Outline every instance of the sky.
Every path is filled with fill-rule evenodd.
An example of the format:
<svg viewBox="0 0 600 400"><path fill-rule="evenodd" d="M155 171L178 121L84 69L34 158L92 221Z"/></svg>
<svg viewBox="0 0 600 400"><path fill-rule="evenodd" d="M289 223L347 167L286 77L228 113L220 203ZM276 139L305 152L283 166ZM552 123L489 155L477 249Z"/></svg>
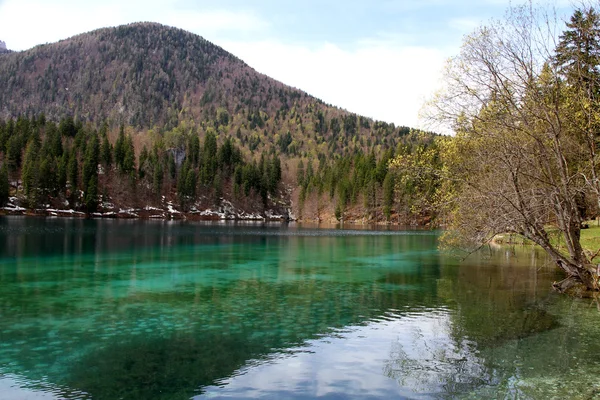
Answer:
<svg viewBox="0 0 600 400"><path fill-rule="evenodd" d="M197 0L0 0L0 39L12 50L25 50L40 44L49 43L99 28L141 21L157 22L191 31L226 49L258 71L315 96L328 103L371 118L410 127L426 127L417 115L424 102L440 85L441 74L447 58L458 53L464 36L492 18L501 18L511 2L507 0L307 0L297 1L275 0Z"/></svg>

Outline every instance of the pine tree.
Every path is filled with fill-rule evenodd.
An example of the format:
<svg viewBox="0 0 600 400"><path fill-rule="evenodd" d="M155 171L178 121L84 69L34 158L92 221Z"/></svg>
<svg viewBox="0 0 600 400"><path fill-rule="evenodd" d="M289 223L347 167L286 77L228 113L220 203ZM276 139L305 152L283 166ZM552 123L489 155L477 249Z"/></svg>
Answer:
<svg viewBox="0 0 600 400"><path fill-rule="evenodd" d="M39 181L39 142L33 139L28 142L23 163L22 176L23 187L30 207L37 207L39 200L39 193L38 189Z"/></svg>
<svg viewBox="0 0 600 400"><path fill-rule="evenodd" d="M84 200L85 208L88 213L94 212L97 210L98 202L98 180L97 175L93 175L87 183L86 185L86 189Z"/></svg>
<svg viewBox="0 0 600 400"><path fill-rule="evenodd" d="M72 117L66 117L68 118L64 118L60 121L59 128L59 129L61 136L68 137L75 137L77 132L77 130L74 121Z"/></svg>
<svg viewBox="0 0 600 400"><path fill-rule="evenodd" d="M39 170L38 187L41 192L46 195L52 193L56 192L57 182L57 178L56 171L54 167L55 163L53 159L47 157L42 159L39 165Z"/></svg>
<svg viewBox="0 0 600 400"><path fill-rule="evenodd" d="M106 134L102 135L102 143L100 149L100 156L101 162L104 167L107 171L110 169L112 162L112 157L113 149L110 143Z"/></svg>
<svg viewBox="0 0 600 400"><path fill-rule="evenodd" d="M125 126L121 125L118 137L114 147L114 155L115 163L121 172L123 172L123 166L125 158L125 151L126 153L125 144L125 138L124 127Z"/></svg>
<svg viewBox="0 0 600 400"><path fill-rule="evenodd" d="M570 20L566 25L568 29L560 36L560 41L555 51L555 60L560 70L570 83L578 85L595 93L600 89L599 87L600 71L597 69L600 64L600 16L592 7L583 10L579 9L575 11Z"/></svg>
<svg viewBox="0 0 600 400"><path fill-rule="evenodd" d="M97 184L98 168L97 168L99 160L99 145L97 136L94 133L86 149L83 166L82 177L83 186L83 190L86 194L86 198L85 202L88 202L87 198L88 186L94 177L96 178L96 186ZM96 190L97 193L97 187Z"/></svg>
<svg viewBox="0 0 600 400"><path fill-rule="evenodd" d="M140 154L138 166L138 174L140 179L143 179L146 174L146 171L148 168L149 161L150 155L148 151L146 146L144 145Z"/></svg>
<svg viewBox="0 0 600 400"><path fill-rule="evenodd" d="M217 173L215 177L213 185L214 185L215 195L215 202L217 205L220 201L220 200L223 195L223 184L222 180L221 173Z"/></svg>
<svg viewBox="0 0 600 400"><path fill-rule="evenodd" d="M67 178L67 169L69 158L67 152L63 152L63 155L58 159L57 168L57 186L60 191L64 190L66 188Z"/></svg>
<svg viewBox="0 0 600 400"><path fill-rule="evenodd" d="M155 161L154 163L153 174L152 179L153 177L153 189L157 196L160 196L162 190L163 180L163 170L162 165L159 161Z"/></svg>
<svg viewBox="0 0 600 400"><path fill-rule="evenodd" d="M198 136L194 132L190 137L188 144L187 153L187 157L191 163L193 167L198 167L199 163L200 155L200 142Z"/></svg>
<svg viewBox="0 0 600 400"><path fill-rule="evenodd" d="M7 153L6 157L7 159L8 165L11 171L16 171L21 166L22 158L22 150L23 150L21 138L15 135L13 135L8 139L7 144Z"/></svg>
<svg viewBox="0 0 600 400"><path fill-rule="evenodd" d="M67 169L67 175L71 188L71 192L73 196L78 187L79 183L79 170L77 156L77 152L75 148L73 148L69 157Z"/></svg>
<svg viewBox="0 0 600 400"><path fill-rule="evenodd" d="M395 179L392 173L388 173L385 177L383 184L383 207L384 205L383 211L386 218L389 221L391 217L391 213L394 201L394 193Z"/></svg>
<svg viewBox="0 0 600 400"><path fill-rule="evenodd" d="M271 195L276 195L277 189L281 180L282 173L280 159L274 154L273 154L270 161L268 165L268 190Z"/></svg>
<svg viewBox="0 0 600 400"><path fill-rule="evenodd" d="M63 153L63 149L62 140L60 133L56 127L53 123L48 123L46 130L46 142L45 144L48 148L47 152L55 158L61 157Z"/></svg>
<svg viewBox="0 0 600 400"><path fill-rule="evenodd" d="M0 206L5 206L9 199L10 193L10 189L8 171L8 166L5 161L0 169Z"/></svg>
<svg viewBox="0 0 600 400"><path fill-rule="evenodd" d="M127 173L132 173L135 169L135 151L133 143L131 136L127 135L125 139L124 146L124 156L122 164L122 172Z"/></svg>

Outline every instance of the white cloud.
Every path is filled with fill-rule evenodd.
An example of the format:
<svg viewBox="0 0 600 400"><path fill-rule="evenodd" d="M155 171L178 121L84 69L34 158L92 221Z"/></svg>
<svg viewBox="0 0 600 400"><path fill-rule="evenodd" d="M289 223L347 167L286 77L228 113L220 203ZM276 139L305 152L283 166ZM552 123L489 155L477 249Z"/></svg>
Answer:
<svg viewBox="0 0 600 400"><path fill-rule="evenodd" d="M169 25L198 33L203 36L215 35L224 31L252 32L264 30L268 28L269 24L254 14L249 12L215 10L203 12L196 11L189 13L176 11L168 13L162 21Z"/></svg>
<svg viewBox="0 0 600 400"><path fill-rule="evenodd" d="M192 10L178 8L175 0L133 0L125 2L118 0L109 0L99 3L92 3L70 0L63 0L51 2L40 0L6 0L0 4L0 39L5 41L9 49L24 50L39 44L57 41L81 33L107 26L112 26L141 21L157 22L195 32L203 36L212 36L230 31L244 33L260 31L268 28L268 23L252 12L243 10L232 11L215 9L211 10Z"/></svg>
<svg viewBox="0 0 600 400"><path fill-rule="evenodd" d="M470 32L485 22L477 18L457 18L449 21L449 26L452 28L462 32Z"/></svg>
<svg viewBox="0 0 600 400"><path fill-rule="evenodd" d="M276 40L256 42L215 42L245 61L255 69L287 84L301 89L329 103L372 118L407 126L419 126L418 112L423 102L439 85L438 80L446 58L445 54L440 50L430 48L397 46L386 42L364 41L353 49L347 50L333 44L327 43L314 47L303 45L288 45Z"/></svg>

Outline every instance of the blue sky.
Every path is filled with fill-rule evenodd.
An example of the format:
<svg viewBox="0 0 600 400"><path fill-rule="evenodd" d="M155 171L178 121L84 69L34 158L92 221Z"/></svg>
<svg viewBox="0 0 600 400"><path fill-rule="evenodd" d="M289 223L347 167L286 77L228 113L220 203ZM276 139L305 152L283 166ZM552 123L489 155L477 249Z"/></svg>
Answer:
<svg viewBox="0 0 600 400"><path fill-rule="evenodd" d="M458 52L463 36L493 17L501 17L511 2L502 0L410 0L280 1L272 0L252 1L230 0L209 1L171 0L52 0L0 0L0 40L5 41L9 49L22 50L41 44L55 41L98 28L140 21L154 21L192 31L225 48L259 71L316 96L327 102L366 116L406 126L422 126L417 114L424 101L438 86L445 60Z"/></svg>

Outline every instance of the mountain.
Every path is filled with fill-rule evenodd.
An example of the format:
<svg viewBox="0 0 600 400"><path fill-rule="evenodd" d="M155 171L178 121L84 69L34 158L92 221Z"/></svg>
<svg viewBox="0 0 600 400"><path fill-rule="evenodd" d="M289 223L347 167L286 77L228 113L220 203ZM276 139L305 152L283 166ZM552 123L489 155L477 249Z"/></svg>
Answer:
<svg viewBox="0 0 600 400"><path fill-rule="evenodd" d="M102 29L76 36L53 44L41 45L27 51L5 54L0 57L0 117L4 118L43 113L50 119L59 119L68 114L83 122L100 122L106 120L114 125L125 124L142 129L158 126L168 130L186 118L198 121L216 118L219 107L230 116L242 113L249 121L248 127L264 126L269 119L292 120L297 123L312 123L318 132L326 134L329 128L324 126L328 122L334 135L343 130L350 135L360 134L360 125L369 126L371 121L333 107L327 106L317 99L257 72L239 59L201 37L183 30L152 23L137 23L118 27ZM332 118L349 117L331 122ZM297 126L290 126L292 135ZM400 133L408 132L405 127Z"/></svg>
<svg viewBox="0 0 600 400"><path fill-rule="evenodd" d="M167 152L176 164L170 178L174 182L164 194L169 198L180 194L175 184L183 167L195 173L188 186L194 195L214 190L214 176L206 177L217 167L201 172L202 147L191 165L185 163L199 146L197 142L204 140L216 154L217 146L226 146L239 152L239 159L251 166L254 161L257 174L266 174L266 160L280 159L282 184L278 193L270 183L271 199L265 192L264 178L249 179L257 193L262 183L263 213L268 202L277 203L276 197L285 197L297 207L312 197L330 197L324 201L332 207L320 207L313 217L321 220L322 208L329 217L339 206L341 196L344 210L347 204L358 203L361 192L375 176L374 168L390 159L398 147L431 142L431 135L413 134L409 128L372 120L326 104L302 91L285 85L256 71L235 56L195 34L154 23L137 23L85 33L56 43L37 46L27 51L0 53L0 120L8 121L0 125L0 152L9 160L14 175L20 173L27 143L32 140L43 140L54 128L45 128L46 121L57 123L64 147L80 146L93 130L116 147L117 141L131 138L134 165L143 177L143 165L151 153L164 160L163 174L169 168ZM10 142L11 135L16 135L9 122L24 115L40 129L38 133ZM235 191L232 176L235 168L233 164L223 170L219 182L224 183L225 195L231 197ZM381 192L387 166L380 169L371 192ZM78 147L73 161L83 165L86 150ZM79 131L86 138L73 141ZM237 183L242 184L242 172L238 172ZM354 177L360 165L360 179ZM119 199L126 201L125 193Z"/></svg>
<svg viewBox="0 0 600 400"><path fill-rule="evenodd" d="M113 28L101 29L52 44L38 46L27 51L5 55L0 61L0 80L3 84L0 90L1 114L5 117L30 112L44 112L49 118L58 118L70 114L84 121L105 119L140 127L149 127L167 122L171 115L187 108L196 117L200 116L204 105L209 103L224 102L245 104L249 107L271 108L278 105L276 96L300 96L300 92L290 90L277 82L257 73L231 54L198 36L182 30L151 23L140 23ZM261 97L271 96L266 103Z"/></svg>

